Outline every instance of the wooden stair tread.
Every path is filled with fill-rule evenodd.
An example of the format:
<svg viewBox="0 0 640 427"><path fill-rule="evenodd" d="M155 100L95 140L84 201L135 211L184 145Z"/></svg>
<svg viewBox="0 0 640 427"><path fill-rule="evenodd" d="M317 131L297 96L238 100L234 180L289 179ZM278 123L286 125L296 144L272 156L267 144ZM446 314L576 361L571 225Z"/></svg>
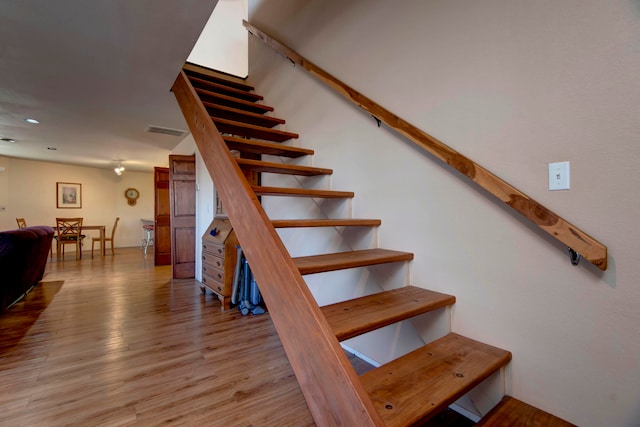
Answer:
<svg viewBox="0 0 640 427"><path fill-rule="evenodd" d="M238 158L237 161L238 165L245 171L258 172L286 174L304 176L330 175L334 172L330 169L320 168L306 166L269 162L258 160Z"/></svg>
<svg viewBox="0 0 640 427"><path fill-rule="evenodd" d="M223 138L230 150L236 150L245 153L260 154L264 154L295 158L307 155L313 155L314 151L310 149L289 146L278 143L273 143L264 141L245 139L245 138L223 135Z"/></svg>
<svg viewBox="0 0 640 427"><path fill-rule="evenodd" d="M203 102L209 102L230 107L244 110L256 113L262 113L274 111L274 108L263 104L247 101L198 88L193 88Z"/></svg>
<svg viewBox="0 0 640 427"><path fill-rule="evenodd" d="M252 189L257 196L283 196L302 197L325 198L353 198L355 193L346 191L324 190L297 188L274 187L256 186L252 186Z"/></svg>
<svg viewBox="0 0 640 427"><path fill-rule="evenodd" d="M510 396L504 396L501 402L497 405L478 422L475 426L484 427L500 427L507 426L530 427L569 427L575 425L561 419L549 413L536 408Z"/></svg>
<svg viewBox="0 0 640 427"><path fill-rule="evenodd" d="M241 99L253 102L263 100L263 96L250 92L241 89L237 89L214 81L193 76L189 76L189 79L194 87Z"/></svg>
<svg viewBox="0 0 640 427"><path fill-rule="evenodd" d="M230 107L204 101L203 104L212 117L219 117L225 119L244 122L254 125L270 128L274 127L274 126L286 123L285 120L267 115Z"/></svg>
<svg viewBox="0 0 640 427"><path fill-rule="evenodd" d="M345 218L343 219L291 219L273 220L271 221L274 228L291 228L314 227L328 227L351 226L356 226L375 227L381 225L381 220L377 219L357 219Z"/></svg>
<svg viewBox="0 0 640 427"><path fill-rule="evenodd" d="M295 264L302 275L309 274L332 271L343 269L362 267L400 261L408 261L413 259L413 254L405 252L383 249L371 249L367 250L363 250L334 253L293 258Z"/></svg>
<svg viewBox="0 0 640 427"><path fill-rule="evenodd" d="M299 134L284 131L276 130L269 128L248 124L241 122L214 117L212 118L216 126L221 133L229 133L235 135L255 138L278 142L283 142L292 139L298 138Z"/></svg>
<svg viewBox="0 0 640 427"><path fill-rule="evenodd" d="M321 310L331 326L338 340L342 341L409 318L456 303L453 296L413 286L403 287L321 307Z"/></svg>
<svg viewBox="0 0 640 427"><path fill-rule="evenodd" d="M372 399L386 426L407 426L425 422L448 406L511 360L511 353L507 351L466 338L455 333L451 333L406 355L368 372L361 376L362 383Z"/></svg>
<svg viewBox="0 0 640 427"><path fill-rule="evenodd" d="M254 87L245 83L240 82L241 78L229 75L225 73L199 66L194 64L187 63L182 67L188 77L195 76L229 86L238 89L246 91L253 91Z"/></svg>

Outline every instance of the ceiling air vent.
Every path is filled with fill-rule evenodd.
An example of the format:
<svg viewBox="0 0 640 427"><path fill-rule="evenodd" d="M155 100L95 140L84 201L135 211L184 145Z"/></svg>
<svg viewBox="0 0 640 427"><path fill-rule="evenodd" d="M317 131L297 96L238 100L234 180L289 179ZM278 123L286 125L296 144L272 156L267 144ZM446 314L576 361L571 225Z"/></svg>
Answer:
<svg viewBox="0 0 640 427"><path fill-rule="evenodd" d="M145 128L146 132L163 134L175 136L185 136L188 132L184 130L164 127L152 125L148 125L146 129Z"/></svg>

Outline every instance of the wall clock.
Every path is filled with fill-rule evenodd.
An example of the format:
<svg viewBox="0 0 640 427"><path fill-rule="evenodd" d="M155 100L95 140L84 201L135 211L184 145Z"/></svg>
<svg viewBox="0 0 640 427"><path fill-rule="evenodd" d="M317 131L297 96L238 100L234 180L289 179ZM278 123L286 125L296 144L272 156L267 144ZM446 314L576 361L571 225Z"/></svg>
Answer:
<svg viewBox="0 0 640 427"><path fill-rule="evenodd" d="M134 188L128 188L124 193L129 205L134 206L137 202L138 197L139 199L140 194L138 190Z"/></svg>

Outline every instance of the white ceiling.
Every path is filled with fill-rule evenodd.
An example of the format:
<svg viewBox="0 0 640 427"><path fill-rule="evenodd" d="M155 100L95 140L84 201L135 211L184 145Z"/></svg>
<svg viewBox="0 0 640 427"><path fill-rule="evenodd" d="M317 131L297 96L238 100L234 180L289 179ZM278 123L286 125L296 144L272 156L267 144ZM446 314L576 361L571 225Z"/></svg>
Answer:
<svg viewBox="0 0 640 427"><path fill-rule="evenodd" d="M0 5L0 138L15 139L15 143L0 141L0 156L109 168L113 168L119 159L128 170L151 171L154 166L167 166L167 153L185 137L149 133L144 130L149 125L188 130L170 88L216 4L217 0L1 0ZM28 117L39 119L40 125L30 125L23 121Z"/></svg>

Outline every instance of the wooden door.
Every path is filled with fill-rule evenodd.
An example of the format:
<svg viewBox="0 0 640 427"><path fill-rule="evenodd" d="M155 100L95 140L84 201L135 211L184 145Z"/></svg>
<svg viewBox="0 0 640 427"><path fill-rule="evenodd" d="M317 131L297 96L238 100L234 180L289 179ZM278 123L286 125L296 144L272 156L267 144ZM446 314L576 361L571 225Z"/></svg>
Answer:
<svg viewBox="0 0 640 427"><path fill-rule="evenodd" d="M167 265L171 264L171 239L170 216L171 212L170 205L169 182L169 168L154 167L154 218L155 222L154 241L154 262L156 266L161 265Z"/></svg>
<svg viewBox="0 0 640 427"><path fill-rule="evenodd" d="M196 202L195 183L196 179L195 166L195 156L185 156L171 155L169 159L170 181L171 217L171 241L173 278L178 279L195 277L195 258Z"/></svg>

